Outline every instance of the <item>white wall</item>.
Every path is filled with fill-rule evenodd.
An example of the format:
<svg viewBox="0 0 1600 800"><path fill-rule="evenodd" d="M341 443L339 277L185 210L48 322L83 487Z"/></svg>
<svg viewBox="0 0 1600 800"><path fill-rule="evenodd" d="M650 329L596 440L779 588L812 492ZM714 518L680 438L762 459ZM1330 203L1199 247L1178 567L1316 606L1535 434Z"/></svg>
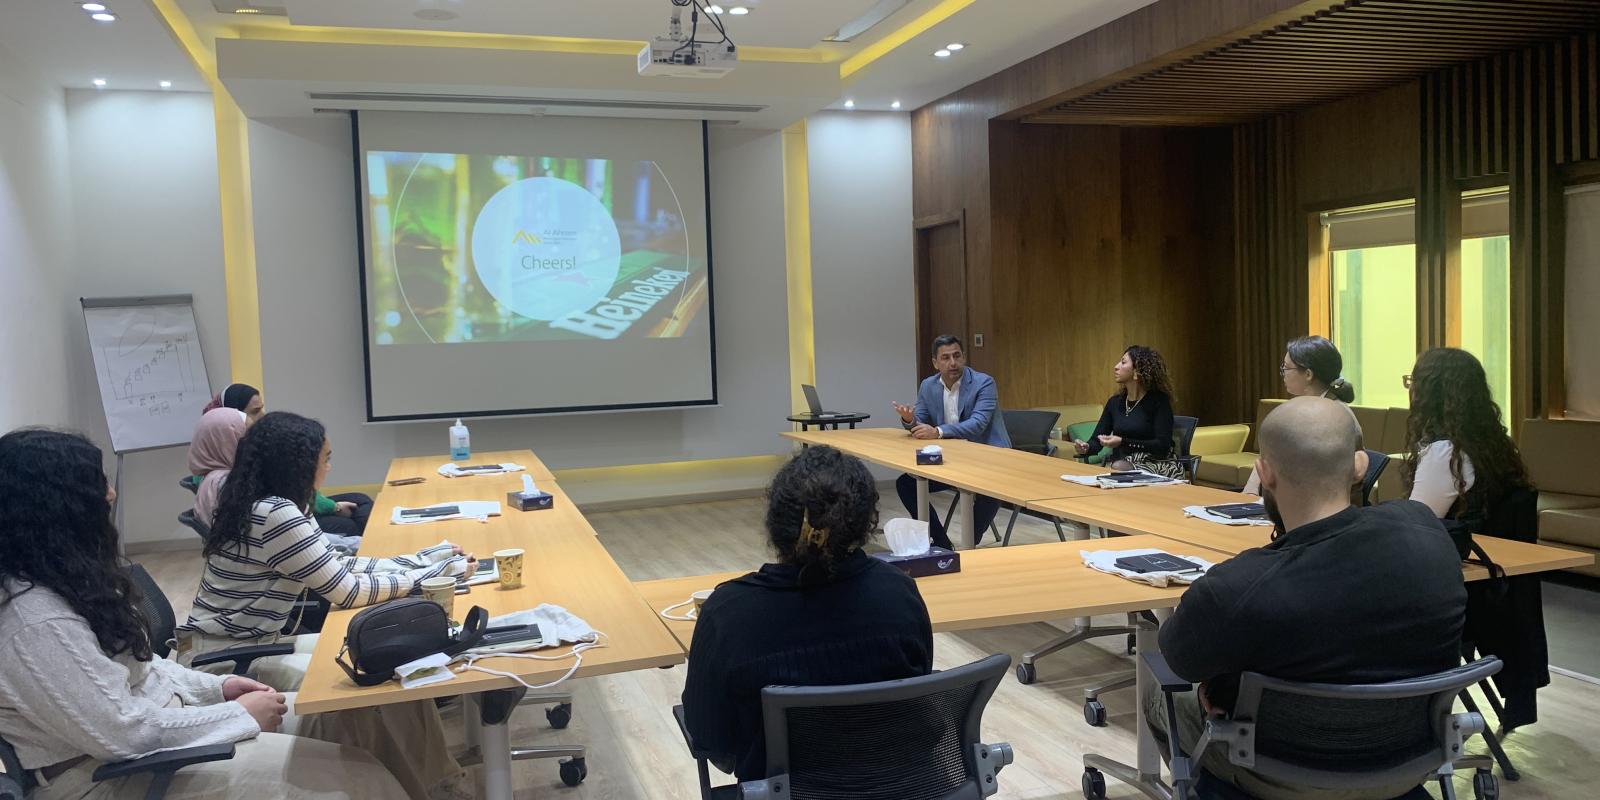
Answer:
<svg viewBox="0 0 1600 800"><path fill-rule="evenodd" d="M67 278L72 266L72 239L67 150L67 118L61 90L40 77L0 47L0 288L0 422L0 433L23 425L71 425L71 383L66 341L71 320Z"/></svg>
<svg viewBox="0 0 1600 800"><path fill-rule="evenodd" d="M328 426L335 454L330 484L379 481L394 456L444 452L447 422L365 425L355 198L350 129L345 117L325 116L251 121L249 132L266 406L315 416ZM475 449L532 448L554 469L700 460L787 452L778 435L788 411L786 296L780 134L714 129L710 145L712 239L720 407L535 418L470 420ZM757 474L747 484L759 486L767 475Z"/></svg>
<svg viewBox="0 0 1600 800"><path fill-rule="evenodd" d="M71 156L71 184L75 266L67 302L75 304L78 296L102 297L191 293L208 374L215 390L227 384L229 373L227 314L222 256L214 123L210 95L193 93L70 90L66 94L66 138ZM122 533L130 546L157 540L197 540L176 522L176 514L192 505L192 497L175 483L187 473L187 447L178 447L127 455L122 479ZM82 320L75 308L66 350L72 367L73 413L77 423L108 452L108 475L115 465Z"/></svg>
<svg viewBox="0 0 1600 800"><path fill-rule="evenodd" d="M914 404L919 374L916 369L914 272L912 226L912 153L908 113L823 112L807 120L817 388L828 410L863 411L874 416L866 425L882 426L894 423L891 400Z"/></svg>

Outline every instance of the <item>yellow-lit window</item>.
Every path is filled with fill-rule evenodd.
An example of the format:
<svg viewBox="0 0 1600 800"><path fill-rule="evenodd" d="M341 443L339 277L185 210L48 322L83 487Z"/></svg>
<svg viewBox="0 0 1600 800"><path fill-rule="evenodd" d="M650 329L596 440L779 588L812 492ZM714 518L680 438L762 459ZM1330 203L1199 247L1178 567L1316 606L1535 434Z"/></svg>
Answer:
<svg viewBox="0 0 1600 800"><path fill-rule="evenodd" d="M1328 212L1321 218L1327 229L1329 265L1328 276L1329 336L1343 357L1345 378L1355 385L1357 405L1384 407L1408 407L1409 397L1402 378L1411 371L1417 353L1416 262L1412 201Z"/></svg>

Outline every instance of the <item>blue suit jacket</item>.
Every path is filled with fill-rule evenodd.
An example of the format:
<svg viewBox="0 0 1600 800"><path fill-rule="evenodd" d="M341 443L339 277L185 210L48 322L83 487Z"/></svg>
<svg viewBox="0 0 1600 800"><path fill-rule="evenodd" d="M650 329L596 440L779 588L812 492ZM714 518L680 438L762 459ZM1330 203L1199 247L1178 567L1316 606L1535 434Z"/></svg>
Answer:
<svg viewBox="0 0 1600 800"><path fill-rule="evenodd" d="M914 418L917 422L941 427L945 438L960 438L979 443L1010 449L1011 443L999 408L997 387L992 377L968 367L964 371L959 387L959 404L960 420L945 420L944 387L940 375L936 374L924 380L919 388Z"/></svg>

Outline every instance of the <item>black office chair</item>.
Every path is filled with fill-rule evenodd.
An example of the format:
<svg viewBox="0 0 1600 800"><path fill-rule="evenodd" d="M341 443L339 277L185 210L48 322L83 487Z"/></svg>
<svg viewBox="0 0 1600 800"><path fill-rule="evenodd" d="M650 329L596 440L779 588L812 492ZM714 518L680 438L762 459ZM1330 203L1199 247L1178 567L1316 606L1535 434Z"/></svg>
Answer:
<svg viewBox="0 0 1600 800"><path fill-rule="evenodd" d="M198 519L193 510L194 509L188 509L178 514L178 519L184 526L189 528L201 538L202 542L209 542L210 534L210 529L208 524Z"/></svg>
<svg viewBox="0 0 1600 800"><path fill-rule="evenodd" d="M761 691L767 756L767 779L711 788L707 764L714 756L697 749L685 728L685 740L698 763L703 799L775 800L793 798L893 798L897 800L979 800L997 792L996 774L1014 759L1009 743L985 744L979 739L982 711L1011 664L1010 656L998 653L962 667L909 679L847 686L769 687ZM684 713L680 705L673 710L682 727Z"/></svg>
<svg viewBox="0 0 1600 800"><path fill-rule="evenodd" d="M1373 490L1391 459L1389 455L1370 449L1364 451L1368 458L1368 466L1364 477L1360 484L1360 506L1365 507L1372 505L1370 498Z"/></svg>
<svg viewBox="0 0 1600 800"><path fill-rule="evenodd" d="M1177 735L1167 736L1174 800L1188 800L1210 784L1221 784L1198 767L1202 754L1215 745L1225 750L1229 762L1277 782L1337 789L1375 789L1402 783L1438 780L1443 800L1456 800L1452 780L1456 767L1474 768L1474 795L1481 800L1498 796L1498 784L1485 757L1464 757L1464 743L1485 728L1483 717L1475 712L1454 713L1454 703L1459 692L1501 669L1498 659L1489 658L1432 675L1379 684L1349 685L1287 682L1251 672L1241 674L1237 700L1229 718L1207 718L1202 736L1187 756L1181 751ZM1192 689L1192 684L1175 675L1159 653L1139 654L1164 693L1168 732L1179 730L1174 694ZM1135 771L1101 756L1086 755L1082 786L1086 798L1101 800L1106 797L1103 771L1122 777ZM1231 786L1215 785L1211 796L1237 797ZM1405 797L1426 795L1414 791Z"/></svg>
<svg viewBox="0 0 1600 800"><path fill-rule="evenodd" d="M1050 455L1054 448L1049 441L1049 435L1059 418L1059 413L1045 410L1001 410L1002 418L1012 444L1012 449L1044 455Z"/></svg>
<svg viewBox="0 0 1600 800"><path fill-rule="evenodd" d="M148 626L151 646L158 657L166 658L171 651L176 623L174 611L158 585L141 565L130 563L123 566L124 573L134 582L139 594L138 605ZM293 654L295 646L286 643L242 646L196 656L190 663L195 668L222 663L233 663L232 675L246 675L256 659Z"/></svg>
<svg viewBox="0 0 1600 800"><path fill-rule="evenodd" d="M193 475L181 477L178 482L180 486L193 494L197 494L200 485L202 481L201 476Z"/></svg>
<svg viewBox="0 0 1600 800"><path fill-rule="evenodd" d="M1198 421L1196 417L1174 415L1173 422L1174 458L1182 465L1189 482L1193 484L1201 457L1191 455L1191 447Z"/></svg>

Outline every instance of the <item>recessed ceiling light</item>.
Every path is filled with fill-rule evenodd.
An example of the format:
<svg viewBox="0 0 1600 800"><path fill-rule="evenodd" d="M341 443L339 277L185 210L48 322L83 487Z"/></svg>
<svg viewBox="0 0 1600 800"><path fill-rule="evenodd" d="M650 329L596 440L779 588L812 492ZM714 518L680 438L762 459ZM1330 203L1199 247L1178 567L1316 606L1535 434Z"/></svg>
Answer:
<svg viewBox="0 0 1600 800"><path fill-rule="evenodd" d="M159 82L160 88L165 89L170 89L172 86L172 82L169 80L163 80Z"/></svg>
<svg viewBox="0 0 1600 800"><path fill-rule="evenodd" d="M954 42L947 45L945 48L953 52L958 51L964 48L964 44L958 42Z"/></svg>
<svg viewBox="0 0 1600 800"><path fill-rule="evenodd" d="M901 108L901 101L896 100L891 103L891 109L897 109Z"/></svg>
<svg viewBox="0 0 1600 800"><path fill-rule="evenodd" d="M249 7L241 7L234 10L234 14L260 14L262 10Z"/></svg>
<svg viewBox="0 0 1600 800"><path fill-rule="evenodd" d="M846 109L853 109L855 105L854 101L848 98L843 104Z"/></svg>
<svg viewBox="0 0 1600 800"><path fill-rule="evenodd" d="M749 13L750 9L743 6L735 6L728 9L728 13L738 16L739 15L745 15Z"/></svg>
<svg viewBox="0 0 1600 800"><path fill-rule="evenodd" d="M86 2L79 5L85 12L98 12L105 11L107 7L103 4L94 2Z"/></svg>
<svg viewBox="0 0 1600 800"><path fill-rule="evenodd" d="M91 17L94 21L105 22L109 22L114 21L118 18L113 14L107 12L93 13Z"/></svg>
<svg viewBox="0 0 1600 800"><path fill-rule="evenodd" d="M708 11L713 14L720 15L724 13L724 9L719 5L712 4L708 7Z"/></svg>
<svg viewBox="0 0 1600 800"><path fill-rule="evenodd" d="M93 85L98 88L102 88L106 86L107 82L104 78L96 78L92 80Z"/></svg>
<svg viewBox="0 0 1600 800"><path fill-rule="evenodd" d="M952 55L951 51L947 49L940 49L933 53L934 56L940 58L947 58Z"/></svg>

